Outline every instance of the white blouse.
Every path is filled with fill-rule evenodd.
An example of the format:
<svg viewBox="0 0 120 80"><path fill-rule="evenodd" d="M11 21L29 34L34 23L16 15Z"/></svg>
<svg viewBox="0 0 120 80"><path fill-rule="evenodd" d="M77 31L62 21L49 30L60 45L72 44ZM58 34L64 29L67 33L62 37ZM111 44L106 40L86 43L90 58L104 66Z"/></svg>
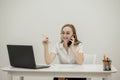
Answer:
<svg viewBox="0 0 120 80"><path fill-rule="evenodd" d="M76 62L73 54L70 48L68 50L68 54L67 52L63 46L63 43L57 43L53 49L52 48L51 52L57 54L60 62L62 64L76 64ZM78 52L82 52L83 53L82 47L83 48L82 44L80 43L79 45L75 46L76 51Z"/></svg>

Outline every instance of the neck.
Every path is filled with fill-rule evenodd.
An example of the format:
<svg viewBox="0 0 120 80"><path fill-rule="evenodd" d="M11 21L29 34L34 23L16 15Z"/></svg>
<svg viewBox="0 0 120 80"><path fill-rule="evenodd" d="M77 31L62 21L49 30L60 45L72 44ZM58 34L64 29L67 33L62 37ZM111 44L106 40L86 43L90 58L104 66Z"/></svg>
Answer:
<svg viewBox="0 0 120 80"><path fill-rule="evenodd" d="M67 43L63 43L63 46L67 51L69 47L68 48Z"/></svg>

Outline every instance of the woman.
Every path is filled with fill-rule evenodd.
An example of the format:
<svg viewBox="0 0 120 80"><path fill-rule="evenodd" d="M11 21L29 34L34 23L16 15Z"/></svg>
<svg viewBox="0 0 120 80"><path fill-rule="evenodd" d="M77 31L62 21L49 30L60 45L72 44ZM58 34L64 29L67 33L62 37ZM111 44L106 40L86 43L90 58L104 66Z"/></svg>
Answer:
<svg viewBox="0 0 120 80"><path fill-rule="evenodd" d="M44 49L45 56L45 60L46 64L51 64L55 58L57 54L59 59L59 60L61 64L82 64L84 59L83 51L82 50L82 46L81 42L77 39L77 36L76 31L74 25L70 24L67 24L63 26L61 30L61 42L60 42L57 44L56 45L54 49L49 53L48 48L48 46L49 40L47 36L43 41ZM61 78L61 79L59 78L58 80L65 80ZM84 78L80 79L78 80L84 80L82 79ZM78 78L74 79L75 80Z"/></svg>

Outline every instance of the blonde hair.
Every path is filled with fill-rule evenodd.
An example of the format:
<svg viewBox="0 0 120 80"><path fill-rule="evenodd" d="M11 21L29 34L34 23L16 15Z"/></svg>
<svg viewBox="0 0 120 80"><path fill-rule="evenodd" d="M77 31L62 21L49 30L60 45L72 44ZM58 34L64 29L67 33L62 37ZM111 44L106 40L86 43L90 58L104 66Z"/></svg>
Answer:
<svg viewBox="0 0 120 80"><path fill-rule="evenodd" d="M77 38L76 30L74 26L75 25L69 24L65 24L61 29L61 34L63 30L63 28L68 27L70 27L72 29L73 33L73 35L75 39L74 45L76 46L77 45L80 43L81 43ZM61 44L63 42L62 38L61 40Z"/></svg>

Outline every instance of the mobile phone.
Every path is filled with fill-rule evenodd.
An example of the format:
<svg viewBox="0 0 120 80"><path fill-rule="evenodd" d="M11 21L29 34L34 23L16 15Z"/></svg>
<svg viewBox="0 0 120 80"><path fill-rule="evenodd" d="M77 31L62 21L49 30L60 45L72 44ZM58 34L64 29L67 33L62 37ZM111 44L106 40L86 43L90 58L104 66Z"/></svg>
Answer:
<svg viewBox="0 0 120 80"><path fill-rule="evenodd" d="M71 41L70 41L69 42L68 40L67 45L69 48L72 43Z"/></svg>
<svg viewBox="0 0 120 80"><path fill-rule="evenodd" d="M72 43L70 40L69 40L67 43L67 45L69 48ZM75 34L73 37L75 38Z"/></svg>

